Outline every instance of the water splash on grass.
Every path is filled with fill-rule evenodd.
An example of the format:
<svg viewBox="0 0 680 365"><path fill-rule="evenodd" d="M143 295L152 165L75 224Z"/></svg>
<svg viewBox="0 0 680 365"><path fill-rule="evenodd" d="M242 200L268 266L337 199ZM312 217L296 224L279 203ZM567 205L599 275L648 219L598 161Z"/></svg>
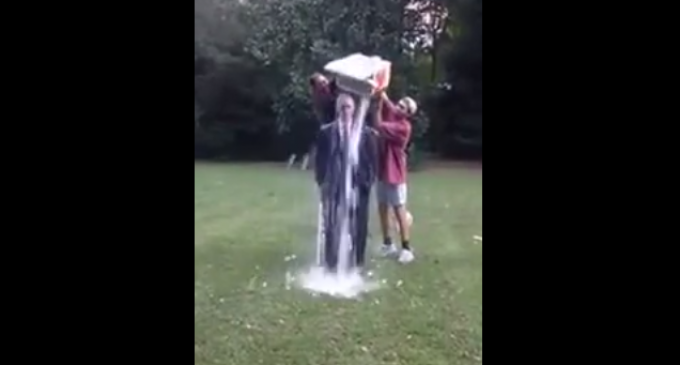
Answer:
<svg viewBox="0 0 680 365"><path fill-rule="evenodd" d="M330 273L321 267L311 267L308 271L300 273L296 279L296 284L301 288L310 292L324 294L341 298L355 298L365 293L378 289L381 285L376 281L364 278L360 273L354 270L344 273Z"/></svg>

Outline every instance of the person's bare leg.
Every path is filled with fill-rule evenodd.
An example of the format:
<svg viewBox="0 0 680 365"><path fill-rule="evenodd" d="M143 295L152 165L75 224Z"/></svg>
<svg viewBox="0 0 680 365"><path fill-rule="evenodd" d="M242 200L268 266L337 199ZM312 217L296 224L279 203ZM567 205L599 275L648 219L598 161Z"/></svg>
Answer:
<svg viewBox="0 0 680 365"><path fill-rule="evenodd" d="M390 222L388 214L388 205L385 203L379 202L378 207L379 216L380 220L380 224L383 238L383 243L381 246L381 255L385 257L393 256L398 254L398 250L392 242L390 235Z"/></svg>
<svg viewBox="0 0 680 365"><path fill-rule="evenodd" d="M378 210L380 222L381 231L384 242L390 241L390 228L388 212L388 206L383 203L378 203Z"/></svg>
<svg viewBox="0 0 680 365"><path fill-rule="evenodd" d="M400 230L401 245L402 245L398 260L401 263L406 264L416 259L410 246L410 226L409 222L407 218L407 211L404 205L400 205L394 208Z"/></svg>
<svg viewBox="0 0 680 365"><path fill-rule="evenodd" d="M408 222L407 215L407 211L404 205L399 205L401 206L394 207L394 211L399 227L402 245L402 249L410 249L409 245L410 233L410 226Z"/></svg>

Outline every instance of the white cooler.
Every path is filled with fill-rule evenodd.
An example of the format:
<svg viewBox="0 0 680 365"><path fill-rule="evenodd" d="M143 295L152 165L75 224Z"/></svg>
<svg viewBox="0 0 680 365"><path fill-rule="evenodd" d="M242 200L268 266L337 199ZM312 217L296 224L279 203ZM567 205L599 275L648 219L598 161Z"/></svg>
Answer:
<svg viewBox="0 0 680 365"><path fill-rule="evenodd" d="M336 76L337 84L339 88L345 91L360 95L371 95L378 91L385 89L389 84L391 72L391 62L383 59L377 56L367 56L360 53L356 53L346 57L330 62L324 67L324 70Z"/></svg>

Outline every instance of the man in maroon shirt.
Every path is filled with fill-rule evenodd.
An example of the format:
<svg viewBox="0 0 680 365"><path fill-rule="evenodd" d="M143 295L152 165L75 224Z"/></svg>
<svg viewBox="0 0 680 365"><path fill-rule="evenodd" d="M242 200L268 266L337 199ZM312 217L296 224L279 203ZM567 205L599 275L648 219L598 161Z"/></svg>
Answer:
<svg viewBox="0 0 680 365"><path fill-rule="evenodd" d="M414 258L409 242L410 229L407 219L406 203L407 199L407 180L406 147L411 136L411 125L408 118L414 114L417 108L415 101L408 97L403 97L395 106L383 91L378 106L378 110L375 114L375 128L381 137L378 155L378 183L377 192L379 213L382 233L384 240L381 250L385 256L399 255L399 262L404 263L411 262ZM393 209L398 222L401 238L402 248L400 252L391 241L388 211L389 207Z"/></svg>

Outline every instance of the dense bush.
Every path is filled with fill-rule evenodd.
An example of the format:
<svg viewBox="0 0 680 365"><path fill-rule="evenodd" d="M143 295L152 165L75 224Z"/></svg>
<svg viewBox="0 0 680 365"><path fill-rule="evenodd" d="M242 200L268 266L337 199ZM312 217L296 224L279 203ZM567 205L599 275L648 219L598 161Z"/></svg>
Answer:
<svg viewBox="0 0 680 365"><path fill-rule="evenodd" d="M333 59L355 52L379 55L393 62L393 76L389 93L394 98L409 94L419 102L420 110L415 119L409 166L418 167L422 149L453 155L463 152L469 155L481 155L481 0L372 0L195 0L195 157L200 158L260 159L284 160L289 153L302 153L308 148L316 128L310 105L307 77Z"/></svg>

